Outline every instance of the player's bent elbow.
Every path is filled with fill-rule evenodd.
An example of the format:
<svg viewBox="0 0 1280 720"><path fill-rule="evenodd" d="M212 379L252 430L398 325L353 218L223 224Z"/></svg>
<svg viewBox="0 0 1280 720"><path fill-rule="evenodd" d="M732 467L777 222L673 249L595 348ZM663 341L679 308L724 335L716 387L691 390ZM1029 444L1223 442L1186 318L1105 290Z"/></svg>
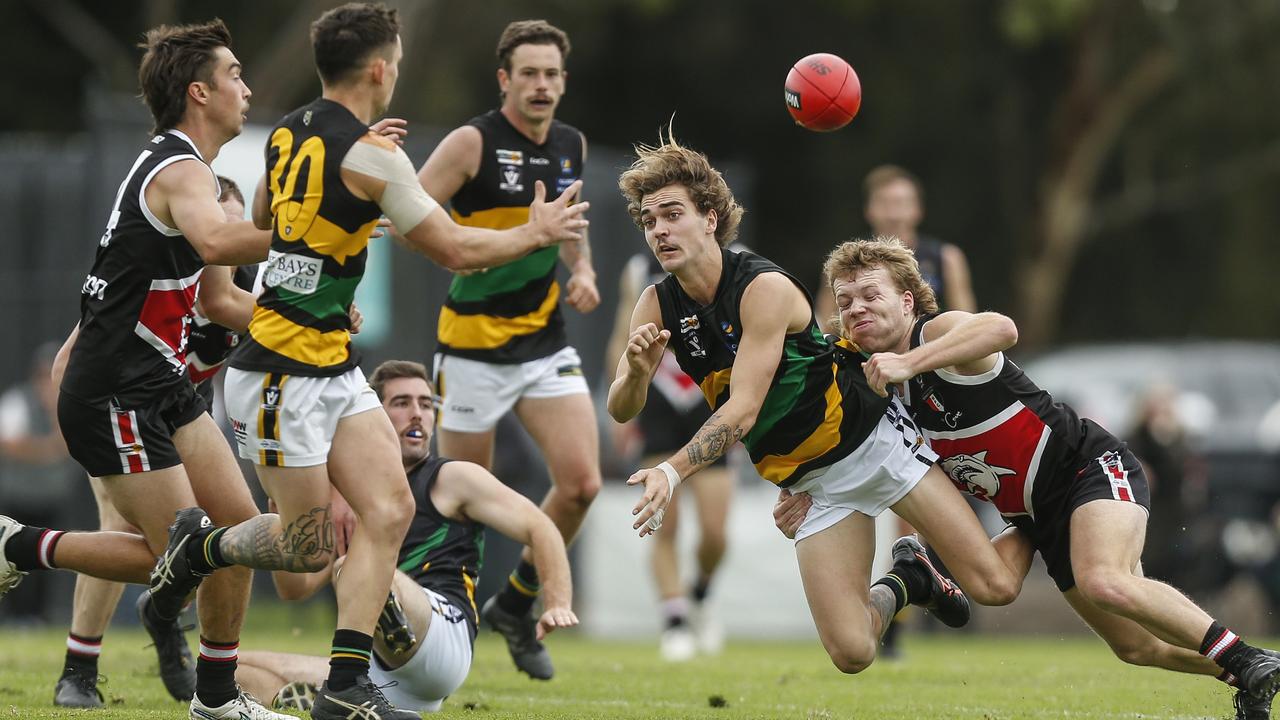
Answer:
<svg viewBox="0 0 1280 720"><path fill-rule="evenodd" d="M1002 349L1007 349L1013 347L1018 342L1019 336L1017 327L1013 320L1008 317L998 313L987 313L993 317L994 331L998 339L999 344Z"/></svg>

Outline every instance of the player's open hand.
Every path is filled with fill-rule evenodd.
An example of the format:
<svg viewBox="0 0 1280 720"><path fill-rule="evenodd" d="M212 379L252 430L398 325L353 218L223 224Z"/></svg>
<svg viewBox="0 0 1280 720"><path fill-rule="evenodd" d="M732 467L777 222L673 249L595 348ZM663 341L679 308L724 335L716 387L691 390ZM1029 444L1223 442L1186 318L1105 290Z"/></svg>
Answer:
<svg viewBox="0 0 1280 720"><path fill-rule="evenodd" d="M407 120L400 118L383 118L370 126L370 130L376 134L381 135L397 144L402 146L407 135Z"/></svg>
<svg viewBox="0 0 1280 720"><path fill-rule="evenodd" d="M359 333L363 323L363 315L355 304L353 302L349 308L350 330L350 334L357 334Z"/></svg>
<svg viewBox="0 0 1280 720"><path fill-rule="evenodd" d="M787 539L794 539L812 504L812 498L806 493L793 493L783 488L773 509L774 523Z"/></svg>
<svg viewBox="0 0 1280 720"><path fill-rule="evenodd" d="M576 626L579 621L575 613L569 607L552 607L545 610L538 620L536 630L536 638L540 641L548 634L556 629Z"/></svg>
<svg viewBox="0 0 1280 720"><path fill-rule="evenodd" d="M596 283L596 277L594 272L574 272L566 283L566 302L569 306L582 313L588 313L595 309L600 303L600 296Z"/></svg>
<svg viewBox="0 0 1280 720"><path fill-rule="evenodd" d="M629 338L625 353L626 360L631 371L635 376L647 378L651 377L665 350L671 335L670 331L665 329L659 331L655 323L647 323L636 328Z"/></svg>
<svg viewBox="0 0 1280 720"><path fill-rule="evenodd" d="M666 472L655 467L638 470L627 481L627 485L644 485L644 492L640 500L633 509L633 515L637 517L632 528L639 530L640 537L652 534L662 526L665 510L671 499L670 484Z"/></svg>
<svg viewBox="0 0 1280 720"><path fill-rule="evenodd" d="M887 386L907 381L916 374L910 363L903 354L887 353L875 353L863 363L863 368L869 387L881 397L887 397L888 393Z"/></svg>
<svg viewBox="0 0 1280 720"><path fill-rule="evenodd" d="M582 180L575 181L551 203L546 201L546 187L541 180L535 182L533 202L529 205L529 224L539 236L539 245L543 247L557 244L561 242L581 241L589 224L584 214L589 208L589 202L573 202L582 189Z"/></svg>

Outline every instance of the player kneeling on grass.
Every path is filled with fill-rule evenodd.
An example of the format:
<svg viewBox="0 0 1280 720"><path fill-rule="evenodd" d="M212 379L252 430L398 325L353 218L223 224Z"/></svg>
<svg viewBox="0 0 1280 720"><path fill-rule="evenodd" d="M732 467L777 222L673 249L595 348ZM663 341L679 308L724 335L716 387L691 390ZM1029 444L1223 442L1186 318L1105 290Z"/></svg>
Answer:
<svg viewBox="0 0 1280 720"><path fill-rule="evenodd" d="M871 354L863 366L868 384L880 394L895 385L956 486L994 504L1013 527L993 541L1002 556L1014 559L1025 576L1034 552L1040 552L1053 579L1074 611L1126 662L1218 678L1237 688L1235 703L1237 720L1265 720L1280 683L1280 653L1250 646L1173 587L1142 575L1141 559L1151 498L1142 467L1123 442L1042 390L1002 353L1017 341L1017 330L1010 319L994 313L938 312L912 253L895 238L845 242L831 253L824 268L839 311L842 339ZM810 499L798 494L780 499L774 518L784 534L802 530Z"/></svg>
<svg viewBox="0 0 1280 720"><path fill-rule="evenodd" d="M377 367L369 381L382 403L396 431L417 510L400 549L392 589L376 626L370 677L398 708L432 712L465 681L470 668L478 621L474 592L481 563L485 525L529 546L543 584L544 611L538 621L537 636L578 623L571 609L572 584L564 543L555 525L538 507L476 464L431 457L429 448L434 419L434 393L424 365L392 360ZM277 707L308 710L316 688L328 674L329 657L243 651L236 680L258 697L273 698ZM309 597L331 579L329 568L311 574L273 573L279 594L289 601ZM341 572L341 558L334 564L333 575Z"/></svg>
<svg viewBox="0 0 1280 720"><path fill-rule="evenodd" d="M796 551L805 591L819 635L834 664L844 672L858 673L874 661L880 636L894 614L909 602L924 605L950 626L967 623L970 609L965 594L934 571L919 547L907 539L894 546L896 565L890 574L869 588L874 542L874 516L889 508L939 542L938 553L977 602L1003 605L1017 595L1021 575L997 555L973 512L938 467L899 400L880 397L870 389L857 354L827 341L814 319L812 303L802 284L771 262L753 254L728 250L743 212L724 180L703 155L667 139L659 148L637 147L639 158L619 179L629 210L668 278L643 290L632 314L630 337L609 393L608 412L620 423L634 418L645 405L648 388L668 342L681 368L699 385L714 412L685 446L665 462L635 473L627 483L644 485L644 494L634 511L642 537L657 529L676 485L723 456L734 442L742 441L760 475L782 487L813 492L816 503L797 535Z"/></svg>

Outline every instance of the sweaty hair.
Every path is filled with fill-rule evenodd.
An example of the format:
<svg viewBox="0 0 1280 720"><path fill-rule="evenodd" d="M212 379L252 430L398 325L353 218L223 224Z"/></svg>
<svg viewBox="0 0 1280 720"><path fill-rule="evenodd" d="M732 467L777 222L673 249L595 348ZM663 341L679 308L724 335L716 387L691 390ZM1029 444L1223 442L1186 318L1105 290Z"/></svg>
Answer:
<svg viewBox="0 0 1280 720"><path fill-rule="evenodd" d="M835 278L850 278L862 271L877 268L884 268L899 290L912 292L914 300L914 311L917 316L938 312L938 306L934 292L921 276L918 263L913 253L895 237L879 236L871 240L855 240L842 243L829 254L824 263L824 277L829 284L828 290L832 290Z"/></svg>
<svg viewBox="0 0 1280 720"><path fill-rule="evenodd" d="M411 361L395 360L389 360L379 365L370 376L368 381L370 386L381 401L385 400L383 393L385 385L392 380L406 378L419 378L427 383L429 393L434 394L434 388L428 376L428 372L423 364Z"/></svg>
<svg viewBox="0 0 1280 720"><path fill-rule="evenodd" d="M720 172L713 168L704 154L679 145L670 132L658 147L636 145L637 160L619 177L619 187L627 203L627 210L637 225L641 225L640 215L642 199L668 185L677 184L685 187L698 212L704 215L713 209L717 216L716 240L721 247L726 247L737 238L740 223L745 210L737 202Z"/></svg>
<svg viewBox="0 0 1280 720"><path fill-rule="evenodd" d="M349 3L324 12L311 26L311 39L316 67L323 84L328 85L340 84L363 65L372 53L385 49L394 44L399 32L398 11L379 3Z"/></svg>
<svg viewBox="0 0 1280 720"><path fill-rule="evenodd" d="M234 199L239 202L243 207L245 204L245 198L240 188L236 182L229 178L218 174L217 178L220 188L220 193L218 199L219 203Z"/></svg>
<svg viewBox="0 0 1280 720"><path fill-rule="evenodd" d="M526 44L541 45L555 45L560 51L562 62L566 61L571 49L571 45L566 33L542 19L516 21L508 24L500 36L496 50L496 55L500 67L510 73L512 69L511 64L511 57L518 46Z"/></svg>
<svg viewBox="0 0 1280 720"><path fill-rule="evenodd" d="M921 183L915 175L900 166L887 164L874 167L866 176L863 183L865 195L868 199L878 190L894 182L903 180L911 184L915 191L919 202L923 205L924 199L924 191Z"/></svg>
<svg viewBox="0 0 1280 720"><path fill-rule="evenodd" d="M150 112L154 123L153 134L158 134L175 126L182 120L187 108L187 89L192 82L204 82L215 88L213 76L217 47L231 47L231 35L221 19L215 19L207 23L178 26L162 25L147 31L139 47L145 50L139 69L139 84L142 97Z"/></svg>

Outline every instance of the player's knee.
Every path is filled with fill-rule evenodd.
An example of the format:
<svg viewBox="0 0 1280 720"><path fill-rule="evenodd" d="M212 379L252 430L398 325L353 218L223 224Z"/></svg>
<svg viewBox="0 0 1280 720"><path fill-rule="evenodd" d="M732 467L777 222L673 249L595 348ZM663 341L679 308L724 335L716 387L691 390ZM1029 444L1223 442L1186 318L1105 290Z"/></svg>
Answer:
<svg viewBox="0 0 1280 720"><path fill-rule="evenodd" d="M865 670L874 662L876 651L876 645L873 641L844 643L837 648L829 650L830 659L837 669L846 674L856 674Z"/></svg>
<svg viewBox="0 0 1280 720"><path fill-rule="evenodd" d="M979 600L980 604L988 606L1003 606L1011 604L1020 595L1021 583L1015 578L1008 578L997 576L989 579L987 587L987 595L983 600Z"/></svg>
<svg viewBox="0 0 1280 720"><path fill-rule="evenodd" d="M583 472L560 488L566 500L584 512L592 503L600 491L602 484L600 474L593 472Z"/></svg>
<svg viewBox="0 0 1280 720"><path fill-rule="evenodd" d="M1120 572L1100 571L1076 575L1076 584L1082 594L1095 605L1110 612L1124 614L1133 604L1133 596L1131 591L1132 577Z"/></svg>
<svg viewBox="0 0 1280 720"><path fill-rule="evenodd" d="M1157 642L1138 642L1134 643L1112 643L1111 648L1118 659L1128 664L1139 666L1152 666L1157 664L1161 644Z"/></svg>

